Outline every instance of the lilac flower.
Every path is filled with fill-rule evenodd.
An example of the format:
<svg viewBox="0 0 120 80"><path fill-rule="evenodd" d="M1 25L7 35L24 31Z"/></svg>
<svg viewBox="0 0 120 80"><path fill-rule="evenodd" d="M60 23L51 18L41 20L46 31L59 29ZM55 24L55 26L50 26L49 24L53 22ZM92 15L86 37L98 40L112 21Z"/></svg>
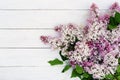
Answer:
<svg viewBox="0 0 120 80"><path fill-rule="evenodd" d="M49 43L49 37L47 36L41 36L40 38L42 42L46 44L47 43Z"/></svg>
<svg viewBox="0 0 120 80"><path fill-rule="evenodd" d="M60 26L57 26L53 29L57 32L61 32L62 30L63 25L59 25Z"/></svg>
<svg viewBox="0 0 120 80"><path fill-rule="evenodd" d="M120 11L120 7L118 3L116 1L110 8L111 11L118 11L119 12Z"/></svg>
<svg viewBox="0 0 120 80"><path fill-rule="evenodd" d="M99 13L98 14L98 9L97 5L93 3L90 8L90 13L91 17L95 18L96 17L97 17Z"/></svg>
<svg viewBox="0 0 120 80"><path fill-rule="evenodd" d="M110 15L109 14L106 14L102 15L98 17L99 21L101 21L107 25L107 24L109 21Z"/></svg>
<svg viewBox="0 0 120 80"><path fill-rule="evenodd" d="M78 65L84 68L84 70L90 74L92 74L94 79L102 79L108 74L114 74L117 68L118 64L118 58L120 58L120 25L117 26L117 28L110 31L107 29L110 17L111 16L113 16L116 11L120 12L120 5L119 7L118 3L114 3L110 8L111 12L107 13L101 15L100 16L98 7L94 4L90 7L90 16L87 20L87 23L85 27L79 26L75 24L70 23L66 25L60 25L55 27L54 29L58 34L60 36L53 37L45 36L41 36L40 39L41 39L43 43L48 44L50 45L52 49L57 49L61 51L63 56L67 57L69 63L74 69L76 65Z"/></svg>

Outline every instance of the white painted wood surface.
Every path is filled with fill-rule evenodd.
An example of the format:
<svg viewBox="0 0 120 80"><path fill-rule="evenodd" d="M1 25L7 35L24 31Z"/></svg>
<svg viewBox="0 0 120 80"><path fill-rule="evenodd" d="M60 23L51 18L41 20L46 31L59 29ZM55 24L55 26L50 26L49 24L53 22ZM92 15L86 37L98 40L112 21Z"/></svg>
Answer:
<svg viewBox="0 0 120 80"><path fill-rule="evenodd" d="M88 10L16 10L18 11L14 10L4 10L6 11L0 10L0 22L1 20L0 28L52 28L57 25L60 24L72 23L76 23L79 24L84 22L85 20L86 19L82 20L80 19L86 18L88 14Z"/></svg>
<svg viewBox="0 0 120 80"><path fill-rule="evenodd" d="M114 1L120 2L119 0L108 0L110 1L106 0L74 0L76 1L72 0L33 0L35 1L31 0L3 0L2 2L1 0L0 7L2 9L88 9L92 2L93 4L93 2L99 5L101 9L105 9L108 8L109 5L111 5L111 3L116 2Z"/></svg>
<svg viewBox="0 0 120 80"><path fill-rule="evenodd" d="M84 25L86 19L88 15L88 11L89 7L93 2L97 4L101 8L99 9L104 10L108 9L111 4L115 2L119 2L120 4L120 0L70 0L0 0L0 80L79 80L77 79L70 79L70 76L71 70L66 73L62 74L61 71L64 67L62 66L51 67L47 62L49 60L53 59L57 57L59 58L58 53L57 51L53 51L49 49L49 46L43 45L39 39L40 35L54 35L53 28L55 26L59 24L75 23L79 25Z"/></svg>

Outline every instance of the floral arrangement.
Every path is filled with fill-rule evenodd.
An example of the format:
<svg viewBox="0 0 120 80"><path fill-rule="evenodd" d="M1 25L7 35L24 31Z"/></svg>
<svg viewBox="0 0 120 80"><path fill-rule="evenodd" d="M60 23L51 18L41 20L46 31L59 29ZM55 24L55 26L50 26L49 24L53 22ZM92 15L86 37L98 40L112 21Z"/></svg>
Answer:
<svg viewBox="0 0 120 80"><path fill-rule="evenodd" d="M54 37L48 36L42 36L40 37L43 43L48 44L50 45L52 49L56 49L59 50L59 53L61 57L61 61L57 58L53 60L50 60L48 63L53 66L54 65L62 65L64 62L66 65L62 71L62 72L66 72L68 69L72 68L72 71L71 78L78 77L81 79L79 80L120 80L120 5L119 7L118 3L115 3L106 11L108 12L101 13L97 6L94 3L90 8L90 14L88 20L87 18L87 22L86 26L79 26L75 24L60 25L55 27L54 30L55 30L57 34L58 35Z"/></svg>

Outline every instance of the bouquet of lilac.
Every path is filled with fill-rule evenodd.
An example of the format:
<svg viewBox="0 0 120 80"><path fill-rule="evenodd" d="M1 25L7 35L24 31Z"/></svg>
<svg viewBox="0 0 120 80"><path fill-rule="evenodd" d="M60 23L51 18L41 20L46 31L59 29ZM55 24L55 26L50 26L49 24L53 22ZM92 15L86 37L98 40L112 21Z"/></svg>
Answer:
<svg viewBox="0 0 120 80"><path fill-rule="evenodd" d="M88 20L87 18L87 23L84 27L73 24L64 25L60 25L54 28L57 34L58 35L54 37L48 36L42 36L40 37L43 43L48 44L50 45L52 49L58 49L61 57L61 60L57 59L51 60L49 61L50 65L62 65L64 61L66 65L62 71L63 72L67 71L68 69L72 68L72 71L71 78L78 77L81 79L79 80L120 80L120 6L117 4L119 3L114 3L107 12L103 13L100 13L98 7L94 4L93 3L90 9L90 14Z"/></svg>

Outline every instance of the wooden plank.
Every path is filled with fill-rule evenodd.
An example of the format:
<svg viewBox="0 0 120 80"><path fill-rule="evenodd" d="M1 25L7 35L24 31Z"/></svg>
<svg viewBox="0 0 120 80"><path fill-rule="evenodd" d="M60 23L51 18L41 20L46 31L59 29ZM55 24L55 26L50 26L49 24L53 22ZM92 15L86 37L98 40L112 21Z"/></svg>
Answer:
<svg viewBox="0 0 120 80"><path fill-rule="evenodd" d="M37 47L39 49L41 47L49 47L45 45L40 41L40 36L43 35L54 35L55 37L55 32L52 30L0 30L0 48L11 47L15 47L13 48L18 47L19 47L24 49L24 47L29 47L27 48L31 47L32 48Z"/></svg>
<svg viewBox="0 0 120 80"><path fill-rule="evenodd" d="M5 1L1 1L0 4L0 9L89 9L89 7L93 2L98 4L101 9L108 9L109 6L116 1L120 3L120 0L108 0L110 1L106 0L103 1L99 0L33 0L35 1L31 0L3 0Z"/></svg>
<svg viewBox="0 0 120 80"><path fill-rule="evenodd" d="M58 51L54 51L49 49L36 49L38 50L34 49L29 49L31 50L27 49L0 49L0 67L39 67L50 66L48 63L49 60L54 60L52 59L59 58L60 60L60 57Z"/></svg>
<svg viewBox="0 0 120 80"><path fill-rule="evenodd" d="M18 50L1 50L0 48L0 76L0 80L46 80L50 79L51 80L76 80L74 79L70 79L71 70L70 69L67 73L63 74L61 72L65 65L54 66L54 67L49 65L47 62L47 61L55 58L56 57L60 58L59 57L57 51L54 52L48 49L44 50L46 49L34 50L35 49L31 50L24 50L26 49L21 50L17 49Z"/></svg>
<svg viewBox="0 0 120 80"><path fill-rule="evenodd" d="M35 68L28 67L30 68L26 67L28 68L22 67L21 68L15 67L1 68L0 69L0 80L49 80L47 79L51 80L79 80L79 78L74 78L76 79L72 78L74 79L70 79L71 71L72 70L65 72L67 73L62 74L64 73L61 73L61 70L64 68L59 66L53 66L55 67L48 66L50 67L33 67Z"/></svg>
<svg viewBox="0 0 120 80"><path fill-rule="evenodd" d="M14 29L29 28L35 29L42 28L52 28L57 25L59 24L63 24L72 23L80 24L84 23L87 17L88 17L88 12L89 14L88 10L83 10L73 11L56 10L58 11L52 10L54 11L46 10L42 10L40 11L0 11L0 29L13 28L11 29L16 28Z"/></svg>

